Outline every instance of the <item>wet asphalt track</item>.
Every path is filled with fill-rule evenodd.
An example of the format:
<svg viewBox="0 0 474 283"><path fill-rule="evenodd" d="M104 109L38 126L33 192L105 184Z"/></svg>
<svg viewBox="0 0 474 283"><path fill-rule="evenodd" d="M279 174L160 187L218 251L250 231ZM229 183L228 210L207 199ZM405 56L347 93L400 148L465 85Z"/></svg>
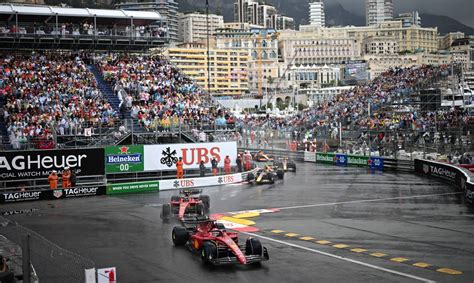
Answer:
<svg viewBox="0 0 474 283"><path fill-rule="evenodd" d="M253 219L261 230L256 233L269 251L271 259L259 268L234 266L208 267L202 265L198 256L194 256L184 248L174 248L171 239L172 224L163 224L159 217L161 205L169 200L173 192L167 192L111 197L100 197L8 205L1 206L2 210L36 207L39 211L8 217L37 232L61 246L93 260L98 267L117 266L119 282L204 282L414 282L428 280L444 282L474 282L474 211L463 204L461 196L445 184L408 174L372 173L364 169L331 167L312 164L298 164L298 173L287 173L285 179L273 185L252 186L246 185L206 188L205 192L211 196L211 213L216 213L265 208L283 208L280 212L265 214ZM463 273L458 275L450 275L435 270L449 268Z"/></svg>

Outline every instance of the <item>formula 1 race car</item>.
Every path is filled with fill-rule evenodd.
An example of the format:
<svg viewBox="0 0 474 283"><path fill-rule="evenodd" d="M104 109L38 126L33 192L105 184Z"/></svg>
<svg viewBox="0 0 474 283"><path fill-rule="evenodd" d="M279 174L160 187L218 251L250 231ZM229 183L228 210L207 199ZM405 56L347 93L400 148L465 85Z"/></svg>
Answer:
<svg viewBox="0 0 474 283"><path fill-rule="evenodd" d="M269 162L273 161L273 158L270 156L266 154L262 151L258 151L253 157L254 161L259 162Z"/></svg>
<svg viewBox="0 0 474 283"><path fill-rule="evenodd" d="M273 166L277 168L277 169L281 169L286 172L291 171L296 172L296 166L295 162L291 161L288 157L281 157L274 161Z"/></svg>
<svg viewBox="0 0 474 283"><path fill-rule="evenodd" d="M267 168L261 169L263 168L258 169L255 174L251 172L250 171L247 175L247 182L251 183L260 184L274 184L276 179L284 179L284 171L281 169L277 169L276 171L270 166L264 166Z"/></svg>
<svg viewBox="0 0 474 283"><path fill-rule="evenodd" d="M196 189L184 189L179 191L179 195L171 197L171 202L168 204L164 204L162 208L162 213L161 215L162 219L168 219L173 216L177 216L179 220L180 219L189 214L193 215L204 215L205 211L209 209L210 205L210 200L209 196L205 195L200 195L202 192L202 190Z"/></svg>
<svg viewBox="0 0 474 283"><path fill-rule="evenodd" d="M193 252L200 255L201 259L204 264L220 265L229 264L240 264L245 265L254 264L258 264L262 261L269 260L268 251L260 242L257 238L248 237L244 245L239 244L238 237L238 233L226 231L224 225L206 217L201 216L193 218L184 218L182 222L184 226L174 226L172 233L172 239L175 246L180 246L185 245Z"/></svg>

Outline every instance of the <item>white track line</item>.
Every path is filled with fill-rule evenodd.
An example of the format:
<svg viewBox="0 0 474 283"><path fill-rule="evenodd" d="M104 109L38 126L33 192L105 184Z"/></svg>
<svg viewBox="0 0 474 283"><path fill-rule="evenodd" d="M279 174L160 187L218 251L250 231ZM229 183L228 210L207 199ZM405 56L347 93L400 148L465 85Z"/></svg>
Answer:
<svg viewBox="0 0 474 283"><path fill-rule="evenodd" d="M362 203L373 202L392 200L400 200L405 199L420 198L429 197L442 196L451 195L462 194L462 192L456 192L452 193L432 194L422 195L408 196L402 197L384 198L378 199L374 199L358 200L341 202L325 203L313 204L296 206L282 207L276 209L283 210L295 209L304 208L316 207L325 206L330 206L344 204Z"/></svg>
<svg viewBox="0 0 474 283"><path fill-rule="evenodd" d="M261 238L266 240L271 241L282 244L308 251L326 256L338 259L360 265L381 271L412 279L424 282L428 282L431 283L436 281L425 278L420 277L413 275L397 271L374 265L363 262L345 257L340 256L322 251L302 246L283 241L260 235L252 233L246 232L241 232L242 234L246 234L252 236Z"/></svg>

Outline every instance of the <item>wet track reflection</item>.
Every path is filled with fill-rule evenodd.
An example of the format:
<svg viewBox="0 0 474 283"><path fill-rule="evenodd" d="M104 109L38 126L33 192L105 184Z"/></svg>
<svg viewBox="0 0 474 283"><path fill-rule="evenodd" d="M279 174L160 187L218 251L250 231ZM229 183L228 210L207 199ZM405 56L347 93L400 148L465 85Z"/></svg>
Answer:
<svg viewBox="0 0 474 283"><path fill-rule="evenodd" d="M36 231L57 244L94 260L98 267L117 266L119 282L196 281L288 282L301 281L374 282L427 281L472 282L474 278L474 212L464 204L461 195L445 184L408 174L374 173L363 169L320 166L313 164L298 164L298 172L286 174L285 179L270 185L255 186L246 184L221 187L205 188L205 193L211 196L210 213L221 213L256 209L281 208L279 212L264 214L251 219L260 230L255 234L269 250L271 260L263 263L260 268L235 266L208 267L201 264L198 256L194 256L184 248L174 248L171 238L172 223L163 223L159 217L162 204L167 203L175 192L167 192L56 201L52 207L48 202L34 203L36 211L7 216ZM24 210L33 204L4 205L3 210L11 209ZM462 272L455 275L452 270Z"/></svg>

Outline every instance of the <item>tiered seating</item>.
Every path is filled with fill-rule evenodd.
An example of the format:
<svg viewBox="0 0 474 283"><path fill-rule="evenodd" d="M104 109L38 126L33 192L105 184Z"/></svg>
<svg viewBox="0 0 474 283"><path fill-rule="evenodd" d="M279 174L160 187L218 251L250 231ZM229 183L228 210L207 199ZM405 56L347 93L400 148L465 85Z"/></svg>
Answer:
<svg viewBox="0 0 474 283"><path fill-rule="evenodd" d="M148 131L168 131L172 126L185 125L209 125L221 127L226 127L233 123L233 119L224 109L207 107L205 102L208 98L194 82L187 78L167 61L157 57L139 56L107 55L95 59L100 62L99 67L106 81L110 83L121 102L121 112L131 111L131 118L139 120L141 127Z"/></svg>
<svg viewBox="0 0 474 283"><path fill-rule="evenodd" d="M63 135L82 134L84 127L113 126L117 119L117 114L103 97L96 86L96 82L92 73L88 71L85 62L78 56L61 54L35 55L0 56L0 96L4 97L5 102L3 115L10 142L15 149L21 148L22 144L34 142L37 147L44 149L55 145L51 142L54 134Z"/></svg>

